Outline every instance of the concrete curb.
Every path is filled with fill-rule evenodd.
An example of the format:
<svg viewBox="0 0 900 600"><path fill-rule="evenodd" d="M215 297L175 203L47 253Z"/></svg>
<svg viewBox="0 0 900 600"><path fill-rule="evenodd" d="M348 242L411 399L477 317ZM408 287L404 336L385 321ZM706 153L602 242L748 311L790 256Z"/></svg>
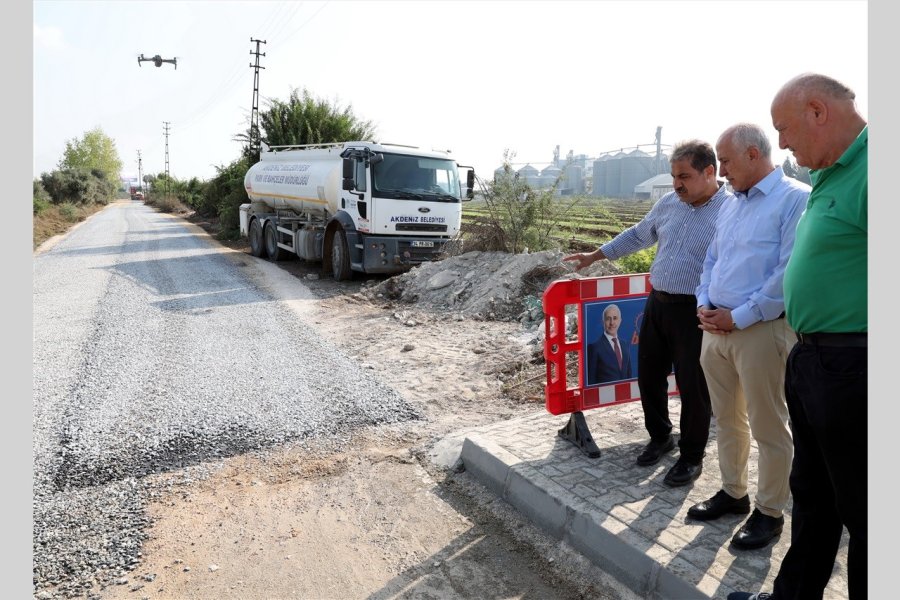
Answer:
<svg viewBox="0 0 900 600"><path fill-rule="evenodd" d="M472 434L464 439L461 456L467 470L484 485L514 507L553 538L566 542L631 589L649 598L680 599L710 599L711 597L661 563L656 557L675 558L670 551L646 538L639 540L639 544L630 543L628 539L639 534L630 530L627 525L611 516L600 518L586 503L574 501L566 490L530 468L513 455L483 436ZM697 570L693 575L699 580L704 575ZM648 547L643 553L638 547ZM692 568L684 562L683 568Z"/></svg>

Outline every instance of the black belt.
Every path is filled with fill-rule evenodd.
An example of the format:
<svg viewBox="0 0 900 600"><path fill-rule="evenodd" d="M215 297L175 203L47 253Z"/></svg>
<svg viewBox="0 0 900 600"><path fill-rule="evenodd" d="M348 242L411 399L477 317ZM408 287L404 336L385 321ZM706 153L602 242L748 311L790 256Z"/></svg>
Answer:
<svg viewBox="0 0 900 600"><path fill-rule="evenodd" d="M696 303L696 296L689 294L671 294L661 290L653 289L652 293L656 295L662 302L692 302Z"/></svg>
<svg viewBox="0 0 900 600"><path fill-rule="evenodd" d="M867 347L867 333L797 333L798 340L800 344L808 345L834 347Z"/></svg>

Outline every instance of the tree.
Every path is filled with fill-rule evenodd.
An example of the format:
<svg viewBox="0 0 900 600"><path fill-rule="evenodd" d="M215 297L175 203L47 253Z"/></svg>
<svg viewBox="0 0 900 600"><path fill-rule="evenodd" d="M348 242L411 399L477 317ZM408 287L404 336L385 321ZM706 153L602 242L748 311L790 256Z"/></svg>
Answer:
<svg viewBox="0 0 900 600"><path fill-rule="evenodd" d="M319 144L371 139L375 133L375 128L371 121L362 120L354 115L350 106L342 108L336 103L313 97L309 91L293 89L287 101L267 100L268 108L260 113L259 118L262 141L271 146L278 145L294 145ZM238 135L234 138L246 144L243 149L243 155L249 157L250 149L250 129ZM251 157L251 161L256 161L259 157Z"/></svg>
<svg viewBox="0 0 900 600"><path fill-rule="evenodd" d="M58 166L59 170L76 169L81 169L101 171L106 180L118 187L121 171L123 164L119 157L113 140L103 133L100 127L96 128L85 133L81 139L74 138L66 142L66 146L63 157Z"/></svg>

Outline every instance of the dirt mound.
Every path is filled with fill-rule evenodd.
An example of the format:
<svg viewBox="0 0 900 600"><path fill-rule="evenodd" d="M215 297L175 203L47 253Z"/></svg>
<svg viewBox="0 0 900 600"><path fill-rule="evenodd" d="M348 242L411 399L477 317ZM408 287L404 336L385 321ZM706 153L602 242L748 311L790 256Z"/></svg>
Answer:
<svg viewBox="0 0 900 600"><path fill-rule="evenodd" d="M420 310L458 315L483 320L531 322L542 320L541 297L547 286L554 280L620 274L622 269L609 261L599 261L579 272L574 272L571 263L562 261L563 253L559 251L547 251L524 254L473 251L439 261L426 263L372 286L364 288L359 294L374 302L383 301L412 304Z"/></svg>

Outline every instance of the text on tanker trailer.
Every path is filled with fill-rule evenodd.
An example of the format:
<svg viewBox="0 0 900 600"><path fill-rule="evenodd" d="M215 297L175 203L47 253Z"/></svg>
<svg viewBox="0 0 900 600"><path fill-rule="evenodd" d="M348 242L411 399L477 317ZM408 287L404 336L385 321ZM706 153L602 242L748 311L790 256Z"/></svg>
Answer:
<svg viewBox="0 0 900 600"><path fill-rule="evenodd" d="M319 145L263 147L259 161L248 170L243 183L251 203L240 205L240 233L248 237L252 255L278 261L292 254L309 261L322 261L324 273L330 272L336 280L349 279L353 272L376 273L396 273L439 256L445 244L458 234L461 223L461 201L473 196L474 172L470 167L465 191L461 190L457 164L447 152L427 151L413 147L361 141Z"/></svg>

